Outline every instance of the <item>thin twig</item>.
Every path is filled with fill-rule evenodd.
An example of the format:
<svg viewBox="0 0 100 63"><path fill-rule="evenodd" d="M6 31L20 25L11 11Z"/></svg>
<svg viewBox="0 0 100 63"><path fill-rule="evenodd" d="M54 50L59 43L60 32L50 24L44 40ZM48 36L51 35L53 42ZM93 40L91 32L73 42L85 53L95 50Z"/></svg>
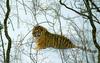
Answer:
<svg viewBox="0 0 100 63"><path fill-rule="evenodd" d="M0 36L1 36L2 47L3 51L3 57L5 63L5 54L4 43L2 36L2 32Z"/></svg>

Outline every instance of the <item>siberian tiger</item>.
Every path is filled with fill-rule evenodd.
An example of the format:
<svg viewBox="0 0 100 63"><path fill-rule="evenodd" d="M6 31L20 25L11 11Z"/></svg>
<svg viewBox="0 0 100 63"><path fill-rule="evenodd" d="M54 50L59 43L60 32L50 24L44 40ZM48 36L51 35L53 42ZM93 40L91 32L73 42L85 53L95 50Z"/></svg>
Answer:
<svg viewBox="0 0 100 63"><path fill-rule="evenodd" d="M46 28L43 27L43 26L38 25L34 27L32 31L32 35L33 35L33 37L35 37L36 40L36 48L35 49L45 49L45 48L49 48L49 47L56 48L56 49L79 48L83 50L85 50L85 48L82 48L82 47L77 46L71 42L71 40L68 39L67 37L64 37L63 35L54 34L49 32ZM87 49L87 51L89 51L92 52L90 49ZM94 51L93 52L94 52Z"/></svg>

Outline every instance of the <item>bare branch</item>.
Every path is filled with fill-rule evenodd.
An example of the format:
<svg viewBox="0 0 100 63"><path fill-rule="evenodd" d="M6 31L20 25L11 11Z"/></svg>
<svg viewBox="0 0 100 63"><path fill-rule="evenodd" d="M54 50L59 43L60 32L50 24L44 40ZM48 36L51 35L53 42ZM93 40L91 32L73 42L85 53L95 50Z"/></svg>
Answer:
<svg viewBox="0 0 100 63"><path fill-rule="evenodd" d="M78 14L83 16L88 17L88 16L77 11L69 7L63 3L62 2L61 0L60 1L59 0L60 4L64 6L68 9L73 11Z"/></svg>
<svg viewBox="0 0 100 63"><path fill-rule="evenodd" d="M99 13L100 11L100 10L98 6L91 0L90 1L94 6L97 10Z"/></svg>

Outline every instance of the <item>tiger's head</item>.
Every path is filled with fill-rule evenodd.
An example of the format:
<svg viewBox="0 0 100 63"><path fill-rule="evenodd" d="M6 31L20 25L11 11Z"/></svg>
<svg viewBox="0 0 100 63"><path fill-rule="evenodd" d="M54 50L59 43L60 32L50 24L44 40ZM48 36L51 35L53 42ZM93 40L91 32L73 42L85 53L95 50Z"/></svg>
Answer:
<svg viewBox="0 0 100 63"><path fill-rule="evenodd" d="M46 29L43 27L38 25L34 27L32 31L32 35L35 37L40 37L41 35L45 35L46 32L48 32L47 29Z"/></svg>

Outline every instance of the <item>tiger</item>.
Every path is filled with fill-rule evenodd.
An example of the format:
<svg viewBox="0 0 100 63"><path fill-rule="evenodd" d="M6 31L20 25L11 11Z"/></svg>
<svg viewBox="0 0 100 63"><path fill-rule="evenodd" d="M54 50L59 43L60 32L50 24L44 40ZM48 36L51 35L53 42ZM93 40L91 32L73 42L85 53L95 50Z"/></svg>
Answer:
<svg viewBox="0 0 100 63"><path fill-rule="evenodd" d="M71 40L66 37L62 35L55 34L48 31L45 27L38 25L36 26L34 26L32 30L32 32L33 38L34 36L36 41L36 45L35 49L39 49L37 50L49 48L51 47L57 49L62 49L75 48L79 48L83 50L85 50L87 49L82 47L78 46L75 46L77 45L73 44ZM88 48L87 51L94 52L96 51L92 51L89 49Z"/></svg>

